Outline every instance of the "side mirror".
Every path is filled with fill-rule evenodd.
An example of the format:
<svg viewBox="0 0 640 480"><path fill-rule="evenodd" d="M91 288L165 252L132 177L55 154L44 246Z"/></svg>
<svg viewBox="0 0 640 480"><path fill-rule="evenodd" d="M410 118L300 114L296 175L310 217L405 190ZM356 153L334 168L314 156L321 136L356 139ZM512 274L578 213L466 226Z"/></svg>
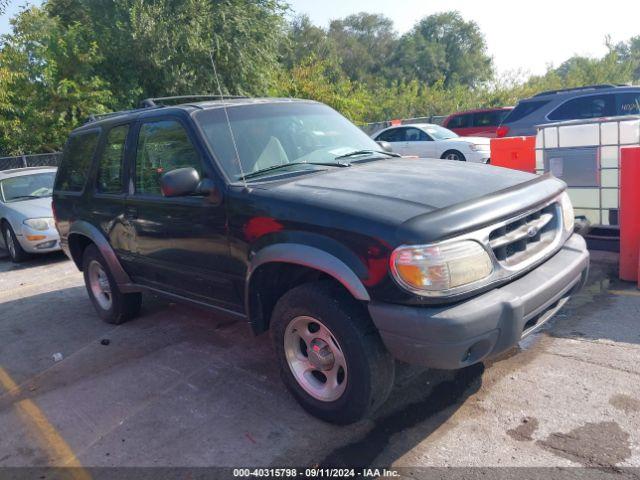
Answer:
<svg viewBox="0 0 640 480"><path fill-rule="evenodd" d="M389 152L393 152L393 150L392 146L389 142L385 141L377 141L377 143L384 151Z"/></svg>
<svg viewBox="0 0 640 480"><path fill-rule="evenodd" d="M197 192L201 181L198 173L193 167L187 167L185 168L180 168L164 173L160 179L160 187L162 195L166 197L171 197L186 196Z"/></svg>

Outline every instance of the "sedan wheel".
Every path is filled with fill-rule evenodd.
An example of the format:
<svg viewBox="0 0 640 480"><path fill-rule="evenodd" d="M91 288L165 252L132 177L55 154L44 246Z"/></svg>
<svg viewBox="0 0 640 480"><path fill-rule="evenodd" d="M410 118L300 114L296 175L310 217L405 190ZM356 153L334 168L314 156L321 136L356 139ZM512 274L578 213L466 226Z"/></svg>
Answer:
<svg viewBox="0 0 640 480"><path fill-rule="evenodd" d="M466 159L463 154L458 151L454 150L450 150L446 152L445 152L441 158L444 159L458 161L466 161Z"/></svg>

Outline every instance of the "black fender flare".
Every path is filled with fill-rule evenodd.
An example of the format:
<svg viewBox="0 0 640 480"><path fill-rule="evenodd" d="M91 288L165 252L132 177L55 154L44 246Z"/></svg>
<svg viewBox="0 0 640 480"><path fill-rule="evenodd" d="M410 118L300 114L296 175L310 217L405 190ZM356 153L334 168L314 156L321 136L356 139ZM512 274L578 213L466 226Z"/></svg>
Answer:
<svg viewBox="0 0 640 480"><path fill-rule="evenodd" d="M351 294L355 299L363 301L371 301L370 297L363 283L349 266L337 257L316 247L295 243L279 243L267 246L258 251L251 259L245 282L245 310L248 318L250 318L250 290L251 278L256 269L262 265L269 263L286 263L295 264L311 268L325 273L341 283Z"/></svg>
<svg viewBox="0 0 640 480"><path fill-rule="evenodd" d="M134 285L129 276L123 268L113 249L100 230L93 225L85 221L75 221L70 227L67 237L67 244L73 235L80 235L85 237L95 244L108 265L111 273L121 291L126 292L139 291ZM72 256L72 259L80 269L82 265L82 259L77 259Z"/></svg>

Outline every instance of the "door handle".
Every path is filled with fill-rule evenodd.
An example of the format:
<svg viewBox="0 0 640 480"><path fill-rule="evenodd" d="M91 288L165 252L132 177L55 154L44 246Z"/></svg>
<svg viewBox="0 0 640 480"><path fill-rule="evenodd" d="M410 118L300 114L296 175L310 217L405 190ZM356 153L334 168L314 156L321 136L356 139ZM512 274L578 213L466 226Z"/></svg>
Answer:
<svg viewBox="0 0 640 480"><path fill-rule="evenodd" d="M131 218L134 219L138 217L138 211L137 207L131 206L127 206L125 209L125 214L127 218Z"/></svg>

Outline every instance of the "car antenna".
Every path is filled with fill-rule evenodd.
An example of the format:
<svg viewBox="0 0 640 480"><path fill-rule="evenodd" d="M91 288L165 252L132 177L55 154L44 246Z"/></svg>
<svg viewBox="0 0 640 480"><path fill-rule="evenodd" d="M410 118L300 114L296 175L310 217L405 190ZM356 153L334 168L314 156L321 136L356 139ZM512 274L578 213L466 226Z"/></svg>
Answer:
<svg viewBox="0 0 640 480"><path fill-rule="evenodd" d="M241 176L245 189L248 189L248 187L241 161L239 152L232 127L229 117L223 93L222 94L221 84L218 76L216 67L215 62L213 56L213 51L210 51L210 59L212 64L214 75L217 85L220 98L223 103L223 108L226 119L227 124L231 138L237 162Z"/></svg>

